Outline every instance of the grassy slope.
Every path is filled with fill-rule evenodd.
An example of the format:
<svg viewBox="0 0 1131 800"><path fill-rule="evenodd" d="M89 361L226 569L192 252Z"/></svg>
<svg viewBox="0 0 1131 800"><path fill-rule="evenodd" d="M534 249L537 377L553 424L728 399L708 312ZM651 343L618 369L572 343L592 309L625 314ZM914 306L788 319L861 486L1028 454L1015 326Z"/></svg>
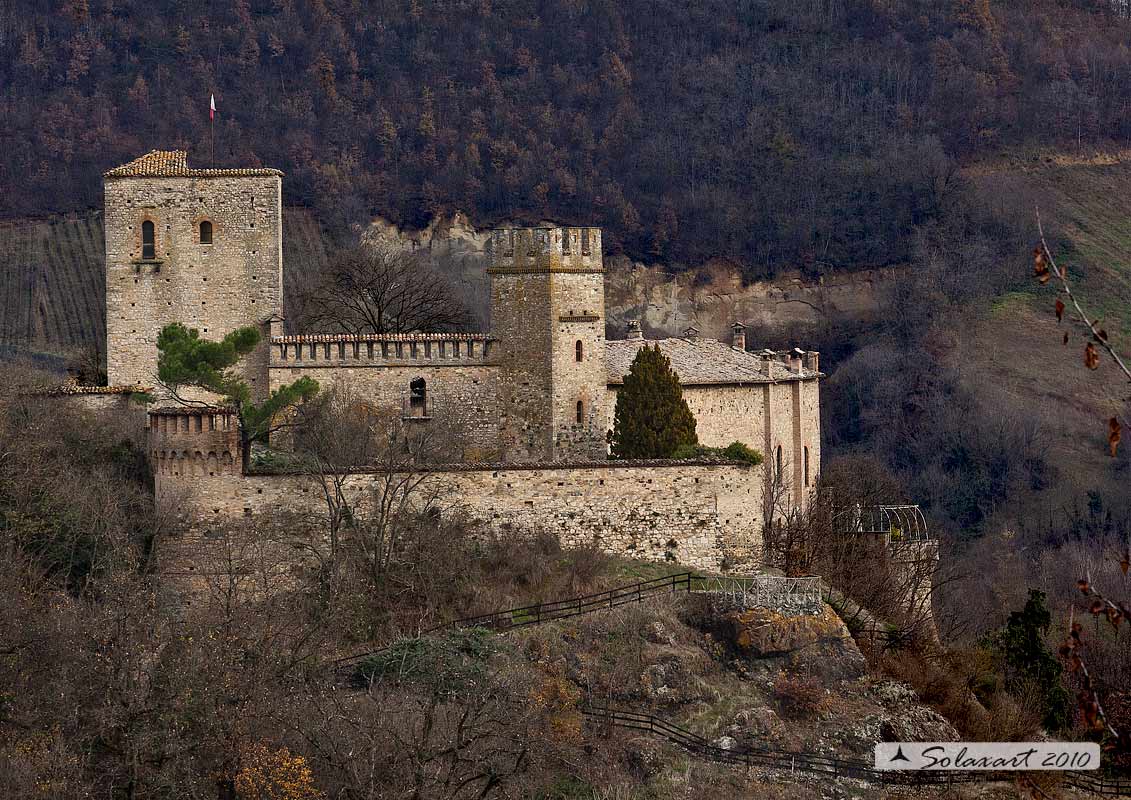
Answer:
<svg viewBox="0 0 1131 800"><path fill-rule="evenodd" d="M1121 399L1128 395L1122 377L1106 357L1096 372L1086 370L1081 360L1086 337L1082 328L1067 321L1058 327L1054 316L1055 288L1030 282L1021 289L997 299L975 325L961 332L952 357L961 359L972 380L984 381L998 408L1032 414L1044 422L1050 438L1050 455L1066 491L1096 488L1115 490L1126 482L1126 456L1111 460L1106 449L1106 419L1126 408ZM1105 158L1085 159L1056 158L1001 167L997 169L1018 183L1028 208L1038 204L1051 243L1061 263L1068 266L1073 286L1089 314L1100 317L1116 345L1126 354L1131 330L1131 159ZM1061 344L1065 329L1071 334L1068 346Z"/></svg>

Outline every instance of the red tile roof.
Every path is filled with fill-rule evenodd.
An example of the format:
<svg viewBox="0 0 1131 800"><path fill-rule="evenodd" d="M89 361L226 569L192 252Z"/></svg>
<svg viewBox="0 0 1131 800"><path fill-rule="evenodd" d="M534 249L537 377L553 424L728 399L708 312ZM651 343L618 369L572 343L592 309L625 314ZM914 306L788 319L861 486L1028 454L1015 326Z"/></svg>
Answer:
<svg viewBox="0 0 1131 800"><path fill-rule="evenodd" d="M132 177L218 177L241 176L283 176L282 172L276 169L264 168L230 169L200 169L187 167L187 152L180 150L168 151L154 150L128 163L104 173L105 178Z"/></svg>

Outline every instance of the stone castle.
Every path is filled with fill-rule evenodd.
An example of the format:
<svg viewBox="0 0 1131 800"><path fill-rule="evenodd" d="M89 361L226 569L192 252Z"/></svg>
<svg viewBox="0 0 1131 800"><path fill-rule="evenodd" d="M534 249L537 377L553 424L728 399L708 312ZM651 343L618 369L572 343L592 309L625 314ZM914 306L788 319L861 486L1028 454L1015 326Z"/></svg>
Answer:
<svg viewBox="0 0 1131 800"><path fill-rule="evenodd" d="M154 151L105 174L108 383L120 390L155 383L158 331L169 322L180 322L215 340L238 326L258 325L264 334L260 348L239 365L257 396L305 375L327 387L338 383L413 425L445 425L459 443L450 465L436 472L450 504L499 529L547 528L568 543L593 543L608 549L711 567L757 561L769 487L794 508L803 505L820 466L819 362L817 352L747 351L743 324L735 322L729 343L706 339L690 328L683 337L648 340L634 324L625 340L607 340L601 231L595 228L542 227L496 230L489 240L490 332L481 334L315 335L289 333L282 315L282 173L272 169L198 169L189 167L184 151ZM149 436L159 498L175 496L197 516L248 515L315 502L298 475L242 474L235 418L223 410L160 404L149 411ZM607 433L612 427L616 393L639 347L658 343L678 374L702 444L720 447L739 440L765 454L761 467L724 461L608 461Z"/></svg>

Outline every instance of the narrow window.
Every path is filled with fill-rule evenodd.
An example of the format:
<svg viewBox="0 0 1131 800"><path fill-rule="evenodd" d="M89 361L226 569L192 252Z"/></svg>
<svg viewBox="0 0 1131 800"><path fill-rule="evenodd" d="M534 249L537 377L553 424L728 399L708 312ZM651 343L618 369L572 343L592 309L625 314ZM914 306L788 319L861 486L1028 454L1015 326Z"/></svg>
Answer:
<svg viewBox="0 0 1131 800"><path fill-rule="evenodd" d="M562 250L563 254L570 254L570 234L568 229L563 229L562 234Z"/></svg>
<svg viewBox="0 0 1131 800"><path fill-rule="evenodd" d="M578 400L576 404L576 421L579 425L583 423L584 417L584 404L582 400Z"/></svg>
<svg viewBox="0 0 1131 800"><path fill-rule="evenodd" d="M776 449L776 457L775 455L777 477L780 479L783 473L783 455L781 446L779 445Z"/></svg>
<svg viewBox="0 0 1131 800"><path fill-rule="evenodd" d="M142 223L142 260L155 260L155 227L153 221L147 220Z"/></svg>
<svg viewBox="0 0 1131 800"><path fill-rule="evenodd" d="M582 362L583 358L583 343L581 340L577 340L575 344L575 358L576 362Z"/></svg>
<svg viewBox="0 0 1131 800"><path fill-rule="evenodd" d="M807 446L803 450L803 461L804 483L805 486L809 486L810 480L810 469L809 450Z"/></svg>
<svg viewBox="0 0 1131 800"><path fill-rule="evenodd" d="M200 244L205 245L211 245L213 242L213 226L211 222L206 220L201 222L199 228L199 236Z"/></svg>
<svg viewBox="0 0 1131 800"><path fill-rule="evenodd" d="M410 410L412 416L427 416L427 390L425 378L415 378L410 383Z"/></svg>

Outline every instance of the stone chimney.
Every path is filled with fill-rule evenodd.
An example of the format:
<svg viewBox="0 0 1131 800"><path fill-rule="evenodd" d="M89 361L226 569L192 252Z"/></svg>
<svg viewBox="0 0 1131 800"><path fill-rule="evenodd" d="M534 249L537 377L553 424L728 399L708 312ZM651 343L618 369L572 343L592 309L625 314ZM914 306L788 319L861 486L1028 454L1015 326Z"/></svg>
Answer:
<svg viewBox="0 0 1131 800"><path fill-rule="evenodd" d="M742 351L746 350L745 329L745 325L736 321L731 326L732 337L731 340L731 346L735 349Z"/></svg>
<svg viewBox="0 0 1131 800"><path fill-rule="evenodd" d="M639 320L629 320L628 325L627 340L632 341L642 341L644 337L643 336L641 324Z"/></svg>
<svg viewBox="0 0 1131 800"><path fill-rule="evenodd" d="M805 365L807 369L815 372L819 372L819 351L808 351L806 354Z"/></svg>
<svg viewBox="0 0 1131 800"><path fill-rule="evenodd" d="M789 367L791 372L800 373L802 367L804 352L798 348L793 348L789 353Z"/></svg>
<svg viewBox="0 0 1131 800"><path fill-rule="evenodd" d="M775 355L773 351L768 349L765 349L760 352L760 371L767 377L772 377L772 364L775 359Z"/></svg>

